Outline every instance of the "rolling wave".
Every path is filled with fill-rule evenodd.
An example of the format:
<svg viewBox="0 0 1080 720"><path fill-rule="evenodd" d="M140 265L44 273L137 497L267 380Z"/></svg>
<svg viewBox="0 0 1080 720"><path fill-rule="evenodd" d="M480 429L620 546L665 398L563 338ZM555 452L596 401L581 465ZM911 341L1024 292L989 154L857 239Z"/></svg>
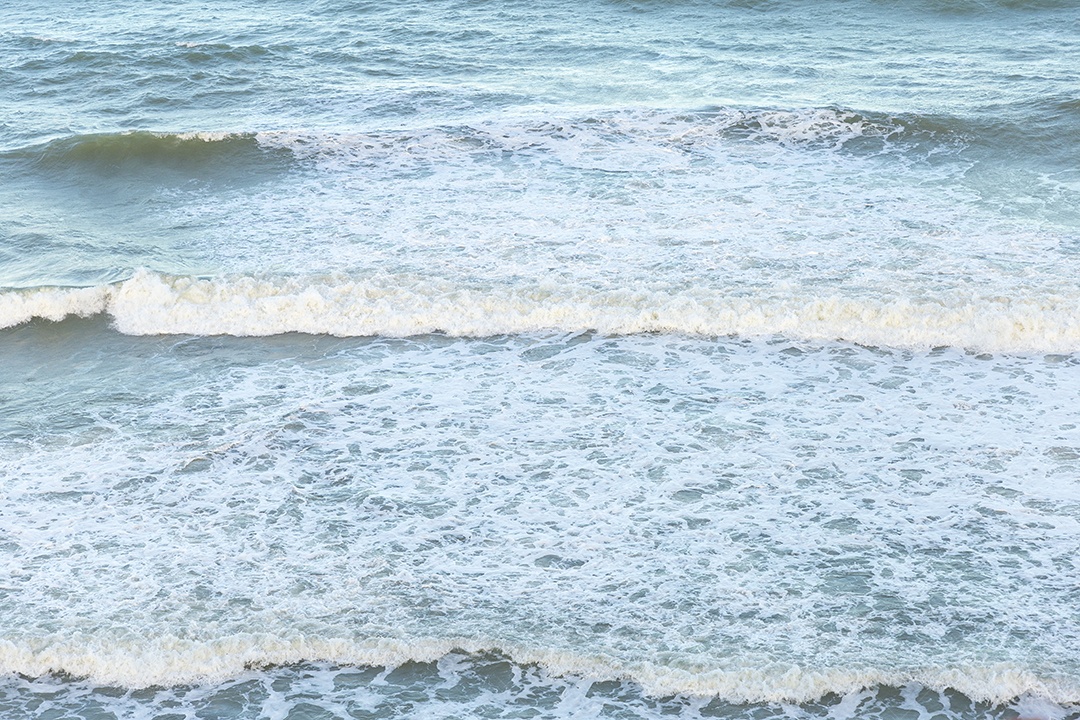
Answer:
<svg viewBox="0 0 1080 720"><path fill-rule="evenodd" d="M904 150L929 144L952 146L966 136L964 122L955 119L930 117L903 117L838 108L762 109L714 107L694 111L642 110L610 111L581 116L497 117L479 120L473 124L369 131L301 130L248 130L233 132L167 132L145 131L74 135L0 153L0 160L28 162L40 169L112 169L145 166L191 169L217 164L283 161L376 152L430 154L432 160L445 160L448 153L462 158L477 152L515 153L545 151L558 153L568 147L584 145L594 149L645 145L690 154L715 141L764 142L790 148L879 151L888 143Z"/></svg>
<svg viewBox="0 0 1080 720"><path fill-rule="evenodd" d="M130 132L75 135L1 153L0 159L28 163L40 170L51 171L80 169L106 171L144 167L192 170L216 166L229 167L238 163L247 165L264 162L268 159L288 159L283 153L268 153L261 147L255 133L200 132L179 133L136 131Z"/></svg>
<svg viewBox="0 0 1080 720"><path fill-rule="evenodd" d="M441 280L403 275L379 275L366 278L326 277L259 278L244 276L209 279L163 275L140 269L132 278L115 284L84 288L37 288L0 292L0 327L11 327L38 318L59 322L67 317L107 314L119 332L132 335L170 334L263 336L287 333L340 336L412 336L439 332L462 338L550 331L594 331L610 335L669 333L709 337L733 335L748 337L778 335L807 340L840 340L864 345L915 348L950 346L983 351L1068 353L1080 350L1080 296L1010 297L961 295L918 301L901 297L861 298L788 291L735 296L716 289L625 288L616 290L550 283L524 286L469 287Z"/></svg>
<svg viewBox="0 0 1080 720"><path fill-rule="evenodd" d="M592 680L630 680L654 697L681 695L722 698L732 702L806 703L834 693L841 695L876 686L899 686L914 682L936 690L954 689L975 700L1000 704L1026 694L1041 697L1062 705L1080 702L1080 685L1073 679L1046 677L1010 663L956 667L938 666L902 669L805 668L784 664L723 668L682 668L641 661L626 661L603 655L587 656L555 649L516 647L470 639L310 638L299 635L285 638L250 633L198 641L169 636L132 642L86 638L51 637L34 640L0 641L0 672L39 677L52 673L63 673L98 683L133 688L221 682L254 667L278 666L306 662L327 662L346 665L396 667L408 662L433 662L453 652L505 654L520 664L539 665L555 676L577 676Z"/></svg>

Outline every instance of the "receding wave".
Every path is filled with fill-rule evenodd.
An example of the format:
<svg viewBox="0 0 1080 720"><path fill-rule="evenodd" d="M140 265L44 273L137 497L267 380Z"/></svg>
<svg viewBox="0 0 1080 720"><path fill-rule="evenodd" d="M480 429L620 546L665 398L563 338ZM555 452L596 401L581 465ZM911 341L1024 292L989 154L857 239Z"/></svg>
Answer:
<svg viewBox="0 0 1080 720"><path fill-rule="evenodd" d="M862 298L785 292L738 295L716 289L669 290L645 287L610 290L552 283L523 286L466 287L446 281L405 275L380 275L362 279L339 277L254 278L245 276L210 279L168 276L142 270L124 282L87 288L38 288L0 292L0 327L11 327L37 318L58 321L70 316L109 315L118 332L134 335L174 334L260 336L290 333L341 336L412 336L439 332L461 338L549 331L594 331L611 335L670 333L703 336L784 336L808 340L841 340L865 345L918 348L949 346L988 351L1069 352L1080 350L1080 297L1007 298L964 295L928 300Z"/></svg>
<svg viewBox="0 0 1080 720"><path fill-rule="evenodd" d="M703 697L718 697L734 702L810 702L832 693L845 694L876 686L918 683L937 690L952 689L979 701L1002 703L1029 693L1064 705L1080 701L1080 684L1073 679L1042 677L1026 668L1008 663L892 669L806 668L784 664L716 669L703 668L685 669L644 661L627 661L603 655L585 655L554 649L518 647L463 638L439 639L327 639L243 634L202 641L165 637L134 642L53 637L29 641L0 641L0 672L35 677L60 672L99 683L134 688L222 681L251 668L319 661L358 666L398 666L407 662L432 662L458 650L470 653L502 652L518 663L539 665L554 675L572 675L594 680L626 680L639 684L646 694L658 697L682 694Z"/></svg>

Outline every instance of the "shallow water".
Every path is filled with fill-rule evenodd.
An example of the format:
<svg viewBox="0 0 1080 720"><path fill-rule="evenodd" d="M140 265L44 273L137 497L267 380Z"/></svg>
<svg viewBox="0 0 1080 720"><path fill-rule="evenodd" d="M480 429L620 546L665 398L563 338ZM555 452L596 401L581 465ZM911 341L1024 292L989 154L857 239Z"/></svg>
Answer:
<svg viewBox="0 0 1080 720"><path fill-rule="evenodd" d="M784 2L360 3L169 5L81 2L63 16L35 3L14 10L0 33L0 168L0 608L0 712L7 717L285 718L386 717L1074 718L1080 716L1080 430L1080 287L1078 8L1069 2L911 2L904 6L853 0L802 7Z"/></svg>

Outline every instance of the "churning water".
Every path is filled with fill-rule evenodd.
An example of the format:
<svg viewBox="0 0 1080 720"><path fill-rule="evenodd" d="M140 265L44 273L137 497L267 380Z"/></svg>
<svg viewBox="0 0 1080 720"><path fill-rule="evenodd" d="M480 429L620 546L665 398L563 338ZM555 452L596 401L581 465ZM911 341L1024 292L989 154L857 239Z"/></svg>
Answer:
<svg viewBox="0 0 1080 720"><path fill-rule="evenodd" d="M806 718L946 719L1080 718L1080 6L1070 0L730 0L115 2L6 6L0 30L0 686L4 718Z"/></svg>

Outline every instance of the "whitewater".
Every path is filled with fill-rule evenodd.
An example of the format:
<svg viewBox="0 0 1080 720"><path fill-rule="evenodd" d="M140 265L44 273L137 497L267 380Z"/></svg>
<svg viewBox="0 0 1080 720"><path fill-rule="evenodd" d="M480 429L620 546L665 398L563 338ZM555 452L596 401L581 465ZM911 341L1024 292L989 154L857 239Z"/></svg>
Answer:
<svg viewBox="0 0 1080 720"><path fill-rule="evenodd" d="M941 297L919 303L905 298L874 298L869 301L835 296L816 297L780 292L762 297L731 297L719 290L689 289L679 292L649 286L608 291L546 283L531 287L464 288L423 278L380 276L358 282L345 278L208 279L163 277L140 269L131 279L112 285L78 289L44 288L0 294L0 323L10 327L37 318L60 321L69 316L109 315L116 330L132 335L175 334L257 336L287 333L400 337L440 333L455 337L479 337L547 331L564 332L596 331L608 335L666 332L712 337L785 335L803 340L845 340L861 344L928 349L952 345L973 350L1071 353L1080 345L1080 297Z"/></svg>
<svg viewBox="0 0 1080 720"><path fill-rule="evenodd" d="M6 718L756 718L1080 719L1080 90L1080 8L1064 0L829 0L810 6L777 1L397 2L142 3L85 1L61 13L40 1L6 9L0 28L0 649L0 715Z"/></svg>

